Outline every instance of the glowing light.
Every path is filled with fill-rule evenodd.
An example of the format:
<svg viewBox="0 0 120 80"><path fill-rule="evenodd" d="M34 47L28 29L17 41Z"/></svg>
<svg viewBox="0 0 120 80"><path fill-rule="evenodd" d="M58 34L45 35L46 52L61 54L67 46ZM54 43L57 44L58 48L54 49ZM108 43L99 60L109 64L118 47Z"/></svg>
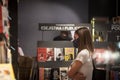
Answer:
<svg viewBox="0 0 120 80"><path fill-rule="evenodd" d="M120 48L120 42L118 42L118 48Z"/></svg>
<svg viewBox="0 0 120 80"><path fill-rule="evenodd" d="M110 63L111 64L115 63L119 58L120 60L120 52L119 51L113 52L109 50L104 50L104 51L101 49L102 50L96 49L96 51L94 55L93 56L94 60L95 58L96 64L106 64Z"/></svg>

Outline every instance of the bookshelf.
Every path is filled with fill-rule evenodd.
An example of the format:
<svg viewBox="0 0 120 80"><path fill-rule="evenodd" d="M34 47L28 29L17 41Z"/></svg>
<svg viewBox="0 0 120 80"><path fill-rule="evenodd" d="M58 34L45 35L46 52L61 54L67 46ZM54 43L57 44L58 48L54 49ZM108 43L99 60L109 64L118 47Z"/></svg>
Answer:
<svg viewBox="0 0 120 80"><path fill-rule="evenodd" d="M111 43L117 44L119 41L120 43L120 41L119 37L117 38L119 39L111 39L111 37L117 36L120 36L119 27L120 25L105 23L107 24L102 23L101 25L101 23L97 23L96 25L95 23L95 30L98 32L102 32L102 36L104 36L104 40L103 41L99 41L99 40L94 41L94 47L97 48L102 48L107 49L110 42ZM37 41L37 47L50 47L54 48L56 47L60 48L69 47L74 47L72 42L68 41ZM61 67L68 67L71 63L73 61L69 60L71 61L52 61L42 62L38 62L38 68L41 67L49 68L52 67L50 68ZM109 71L119 71L120 69L120 68L119 64L112 65L106 66L106 64L104 65L100 64L102 65L98 65L96 66L100 68L104 68L104 70L103 70L104 72L102 72L103 74L106 73L104 76L105 76L106 80L108 80L108 76L110 78L111 75L108 74ZM42 31L47 31L47 28L52 29L51 31L54 31L56 28L54 27L55 29L51 28L53 24L49 25L51 24L47 24L47 25L44 26L47 26L48 27L44 29L43 27L44 25L42 25L42 28L40 24L39 26L39 30ZM96 71L98 72L97 74L98 76L101 75L101 71L100 70ZM89 27L92 32L92 28L90 24L88 25L83 25L88 27L89 25ZM109 35L111 33L116 33L117 31L117 34ZM60 30L55 30L58 31L62 31ZM61 26L64 27L65 29L65 26ZM56 26L55 23L54 26ZM77 25L77 27L76 30L78 27ZM59 27L61 27L60 25ZM67 27L69 27L68 25ZM48 31L50 31L49 29Z"/></svg>
<svg viewBox="0 0 120 80"><path fill-rule="evenodd" d="M59 48L72 47L73 47L73 43L69 41L38 41L37 43L37 47L46 47L57 48L55 47ZM71 63L73 61L48 61L44 62L38 62L38 67L68 67ZM54 64L53 65L53 63L54 63Z"/></svg>

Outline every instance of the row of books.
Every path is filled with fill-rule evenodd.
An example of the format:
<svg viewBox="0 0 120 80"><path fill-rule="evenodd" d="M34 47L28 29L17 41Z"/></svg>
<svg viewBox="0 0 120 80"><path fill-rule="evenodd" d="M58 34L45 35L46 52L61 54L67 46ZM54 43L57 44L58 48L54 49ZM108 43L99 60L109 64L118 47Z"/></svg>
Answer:
<svg viewBox="0 0 120 80"><path fill-rule="evenodd" d="M120 80L120 71L110 71L110 80Z"/></svg>
<svg viewBox="0 0 120 80"><path fill-rule="evenodd" d="M77 49L72 47L58 48L47 48L43 47L45 48L41 47L38 47L37 50L37 58L38 62L51 61L66 61L73 60L75 57L77 50Z"/></svg>
<svg viewBox="0 0 120 80"><path fill-rule="evenodd" d="M53 61L65 61L74 60L78 52L78 48L71 47L59 48L47 48L43 47L45 48L41 47L38 47L37 50L37 58L38 62ZM95 62L95 63L99 65L100 64L108 64L109 62L116 63L114 62L119 62L120 58L120 52L118 51L112 52L109 50L105 48L95 48L94 51L93 58Z"/></svg>
<svg viewBox="0 0 120 80"><path fill-rule="evenodd" d="M39 80L70 80L67 75L68 67L61 67L57 68L39 68Z"/></svg>

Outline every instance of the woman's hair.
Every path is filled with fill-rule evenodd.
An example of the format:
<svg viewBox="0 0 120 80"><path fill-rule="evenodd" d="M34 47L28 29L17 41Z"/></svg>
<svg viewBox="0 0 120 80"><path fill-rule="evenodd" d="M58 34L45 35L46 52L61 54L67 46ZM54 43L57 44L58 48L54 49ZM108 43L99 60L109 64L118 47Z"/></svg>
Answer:
<svg viewBox="0 0 120 80"><path fill-rule="evenodd" d="M92 39L90 31L87 27L83 27L78 29L77 28L76 32L78 35L79 36L78 41L78 45L79 45L78 49L79 53L82 49L87 49L92 52L94 51Z"/></svg>

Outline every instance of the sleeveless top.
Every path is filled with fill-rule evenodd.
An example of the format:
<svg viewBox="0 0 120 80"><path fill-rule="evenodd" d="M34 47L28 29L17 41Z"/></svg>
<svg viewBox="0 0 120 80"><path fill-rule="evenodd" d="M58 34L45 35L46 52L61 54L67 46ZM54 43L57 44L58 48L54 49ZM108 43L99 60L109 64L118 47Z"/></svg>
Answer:
<svg viewBox="0 0 120 80"><path fill-rule="evenodd" d="M78 53L76 58L74 59L79 61L82 62L83 65L81 67L79 71L80 72L84 74L85 77L86 75L86 80L92 80L93 66L92 59L90 51L86 50L88 49L84 49L82 50ZM74 62L74 61L73 60L73 62Z"/></svg>

